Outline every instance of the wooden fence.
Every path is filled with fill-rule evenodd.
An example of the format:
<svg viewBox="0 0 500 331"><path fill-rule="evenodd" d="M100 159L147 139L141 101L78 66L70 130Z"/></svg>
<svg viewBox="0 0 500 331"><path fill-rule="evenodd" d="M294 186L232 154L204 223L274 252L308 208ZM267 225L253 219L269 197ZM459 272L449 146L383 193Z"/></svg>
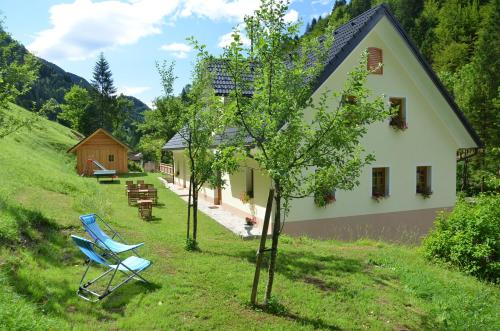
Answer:
<svg viewBox="0 0 500 331"><path fill-rule="evenodd" d="M174 180L174 169L173 165L169 164L160 163L159 166L159 171L164 174L164 176L167 181L172 183Z"/></svg>

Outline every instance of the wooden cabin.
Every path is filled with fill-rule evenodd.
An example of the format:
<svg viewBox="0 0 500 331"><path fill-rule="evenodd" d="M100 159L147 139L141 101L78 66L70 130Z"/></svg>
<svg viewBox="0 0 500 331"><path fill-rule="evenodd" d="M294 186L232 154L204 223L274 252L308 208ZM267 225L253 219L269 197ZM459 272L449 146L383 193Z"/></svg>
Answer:
<svg viewBox="0 0 500 331"><path fill-rule="evenodd" d="M120 141L105 130L101 128L90 135L68 150L68 153L75 153L77 157L77 166L76 166L78 174L83 174L88 176L92 175L92 171L97 167L89 160L94 160L98 162L108 169L117 171L117 173L128 173L128 153L129 147Z"/></svg>

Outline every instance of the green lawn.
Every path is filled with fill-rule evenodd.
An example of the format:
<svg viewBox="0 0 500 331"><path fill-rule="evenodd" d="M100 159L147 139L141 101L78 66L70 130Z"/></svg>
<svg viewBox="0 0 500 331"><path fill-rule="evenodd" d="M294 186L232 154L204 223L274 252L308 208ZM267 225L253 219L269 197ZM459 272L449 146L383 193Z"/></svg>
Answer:
<svg viewBox="0 0 500 331"><path fill-rule="evenodd" d="M414 330L429 329L472 330L500 330L498 311L500 301L499 288L443 267L430 264L423 259L418 248L363 241L349 243L282 237L274 294L285 309L278 315L250 308L248 304L258 241L243 241L202 214L199 231L201 252L188 252L184 250L186 203L165 188L159 190L160 206L154 209L155 221L145 222L138 217L136 208L128 206L123 189L124 177L121 184L99 184L93 179L78 177L74 171L74 159L65 152L76 140L69 130L54 123L42 122L37 128L10 136L0 142L0 329L12 330L45 329L125 330L214 329L276 330L349 329ZM89 212L96 212L106 217L127 238L134 242L145 241L146 245L141 250L143 256L153 261L153 266L144 274L153 284L148 286L135 282L129 283L100 303L92 304L77 297L75 293L83 269L83 257L68 238L70 234L84 235L77 216ZM155 173L134 178L161 186ZM261 299L264 288L263 284L260 289Z"/></svg>

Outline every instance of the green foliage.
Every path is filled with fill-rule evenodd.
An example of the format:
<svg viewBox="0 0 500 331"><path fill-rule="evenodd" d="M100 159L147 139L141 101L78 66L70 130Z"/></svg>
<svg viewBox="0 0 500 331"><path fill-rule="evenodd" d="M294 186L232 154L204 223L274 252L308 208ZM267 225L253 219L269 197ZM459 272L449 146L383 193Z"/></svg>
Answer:
<svg viewBox="0 0 500 331"><path fill-rule="evenodd" d="M187 238L186 241L185 246L185 250L187 251L191 251L191 252L195 251L199 251L200 250L198 244L198 243L195 239L191 238Z"/></svg>
<svg viewBox="0 0 500 331"><path fill-rule="evenodd" d="M99 128L104 128L111 132L113 129L117 128L116 123L113 123L116 117L121 119L122 111L118 106L116 95L116 88L115 88L109 64L102 53L101 53L93 69L93 79L91 82L92 87L91 94L95 107L94 121L92 129L89 131L91 132Z"/></svg>
<svg viewBox="0 0 500 331"><path fill-rule="evenodd" d="M62 111L60 104L58 103L56 99L52 98L43 104L39 111L39 115L50 120L54 121L56 120L58 116Z"/></svg>
<svg viewBox="0 0 500 331"><path fill-rule="evenodd" d="M64 97L65 103L61 105L62 111L58 116L58 119L68 122L71 128L79 132L89 132L88 128L87 117L93 105L92 99L88 90L77 85L73 85L73 86Z"/></svg>
<svg viewBox="0 0 500 331"><path fill-rule="evenodd" d="M430 259L440 260L449 263L468 274L495 282L500 281L500 231L500 195L479 195L471 202L462 199L457 203L455 209L449 214L443 213L438 216L434 228L424 241L425 256Z"/></svg>
<svg viewBox="0 0 500 331"><path fill-rule="evenodd" d="M15 101L19 96L24 94L30 89L38 74L39 65L35 57L30 54L19 54L15 46L10 43L10 35L3 29L2 22L0 22L0 139L20 129L33 123L34 118L29 118L24 121L20 121L19 118L10 114L9 103Z"/></svg>
<svg viewBox="0 0 500 331"><path fill-rule="evenodd" d="M154 109L144 112L144 122L138 125L138 130L143 134L139 143L139 148L144 156L145 160L152 160L158 162L162 162L162 147L183 125L183 118L181 115L183 111L183 106L181 98L173 95L173 87L176 77L174 74L174 62L169 63L165 61L162 63L156 63L157 70L160 76L163 90L165 94L155 99L154 104Z"/></svg>
<svg viewBox="0 0 500 331"><path fill-rule="evenodd" d="M268 301L268 303L265 307L265 311L266 311L272 314L279 315L285 315L288 311L286 306L281 303L280 302L277 298L276 296L271 296Z"/></svg>

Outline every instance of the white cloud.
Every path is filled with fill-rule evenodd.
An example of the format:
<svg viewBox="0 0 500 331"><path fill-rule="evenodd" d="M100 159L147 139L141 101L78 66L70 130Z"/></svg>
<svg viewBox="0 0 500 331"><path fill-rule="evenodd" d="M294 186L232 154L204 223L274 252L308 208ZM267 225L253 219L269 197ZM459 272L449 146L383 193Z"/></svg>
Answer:
<svg viewBox="0 0 500 331"><path fill-rule="evenodd" d="M245 15L251 15L260 5L260 0L209 0L211 1L203 0L184 0L184 3L178 14L181 17L188 17L194 15L214 20L219 20L242 21Z"/></svg>
<svg viewBox="0 0 500 331"><path fill-rule="evenodd" d="M237 32L240 36L240 41L243 45L248 46L250 46L251 42L249 38L242 31L246 30L245 29L245 23L242 23L236 26L236 33ZM235 31L231 31L231 32L225 34L219 37L218 46L221 48L223 48L230 45L233 40L233 35Z"/></svg>
<svg viewBox="0 0 500 331"><path fill-rule="evenodd" d="M151 87L147 86L140 86L134 87L128 86L124 86L119 88L118 89L118 93L120 94L136 96L140 95L145 92L151 89Z"/></svg>
<svg viewBox="0 0 500 331"><path fill-rule="evenodd" d="M160 33L164 18L173 13L178 6L180 0L132 0L128 2L113 0L98 1L94 0L75 0L74 2L55 5L50 8L50 20L52 27L38 33L35 40L28 46L29 50L40 56L50 60L56 61L60 59L75 60L82 60L95 56L98 52L118 46L134 44L141 38L150 35Z"/></svg>
<svg viewBox="0 0 500 331"><path fill-rule="evenodd" d="M297 22L299 17L299 13L296 10L292 9L284 16L284 20L289 23L293 23Z"/></svg>
<svg viewBox="0 0 500 331"><path fill-rule="evenodd" d="M329 0L316 0L312 1L312 5L319 4L324 6L329 4L333 4L333 1Z"/></svg>
<svg viewBox="0 0 500 331"><path fill-rule="evenodd" d="M183 59L187 57L188 53L192 52L192 47L189 45L182 43L170 43L172 44L167 44L160 47L160 49L165 51L172 55L173 56L179 59Z"/></svg>

